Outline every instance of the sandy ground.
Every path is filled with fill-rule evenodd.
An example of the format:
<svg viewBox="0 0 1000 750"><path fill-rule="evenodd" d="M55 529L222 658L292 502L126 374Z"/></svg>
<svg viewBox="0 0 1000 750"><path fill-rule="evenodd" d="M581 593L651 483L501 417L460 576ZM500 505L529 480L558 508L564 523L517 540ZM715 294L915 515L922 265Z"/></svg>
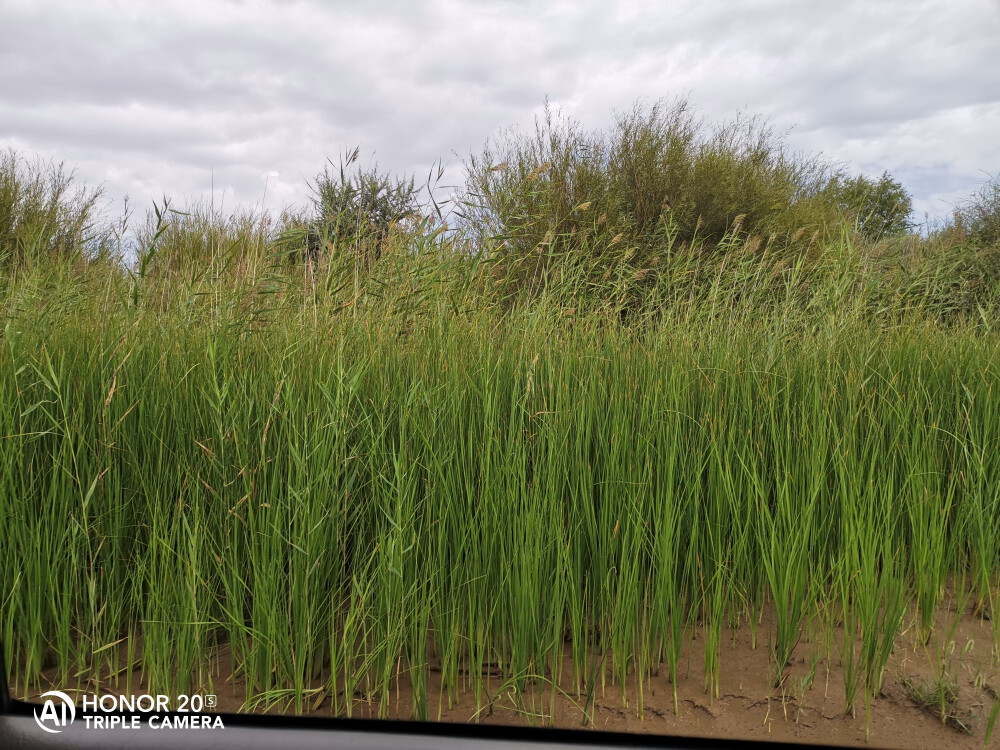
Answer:
<svg viewBox="0 0 1000 750"><path fill-rule="evenodd" d="M814 632L807 626L778 687L772 687L774 669L767 640L773 629L766 616L758 627L756 648L752 647L750 629L745 624L736 630L723 629L719 694L716 699L705 692L703 635L695 628L682 656L678 685L679 706L676 716L667 666L643 684L641 711L635 679L630 676L623 690L608 670L603 689L597 685L593 704L585 714L586 692L577 697L567 647L560 692L545 685L516 694L498 669L486 673L482 707L478 710L472 690L463 691L453 706L441 692L441 676L436 657L430 656L427 683L430 720L595 729L624 732L734 738L892 748L982 748L992 702L1000 696L1000 654L995 653L991 621L967 612L958 617L954 607L942 606L938 614L939 628L926 646L921 644L916 626L909 626L899 635L885 675L882 693L872 704L868 737L863 693L859 692L853 716L845 711L844 685L837 645L817 626ZM355 692L350 715L357 717L413 718L413 696L409 676L402 672L394 683L385 712L376 698ZM232 679L228 654L223 649L213 661L211 683L201 691L217 695L217 710L232 712L246 710L244 684ZM943 668L946 679L958 688L945 723L936 709L918 704L914 689L935 684ZM13 696L32 699L49 688L94 693L94 682L69 685L43 684L26 692L12 685ZM332 700L318 691L307 700L306 711L328 716L333 712ZM294 707L284 702L255 706L254 711L273 713L293 712ZM137 670L129 692L137 694L149 689ZM1000 720L989 745L1000 748ZM120 692L103 683L99 692ZM325 684L322 676L314 685L318 688ZM338 696L343 716L344 696ZM945 640L953 623L954 635Z"/></svg>

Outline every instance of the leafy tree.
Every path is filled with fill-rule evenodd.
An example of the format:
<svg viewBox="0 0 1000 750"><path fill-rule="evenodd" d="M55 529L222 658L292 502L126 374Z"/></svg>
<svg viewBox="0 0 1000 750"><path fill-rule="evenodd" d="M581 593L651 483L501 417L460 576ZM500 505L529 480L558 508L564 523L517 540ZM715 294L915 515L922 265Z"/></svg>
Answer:
<svg viewBox="0 0 1000 750"><path fill-rule="evenodd" d="M837 181L834 186L840 207L847 215L855 219L862 234L875 241L906 232L912 227L909 218L912 208L912 199L901 183L893 179L887 171L877 180L860 175L846 181Z"/></svg>

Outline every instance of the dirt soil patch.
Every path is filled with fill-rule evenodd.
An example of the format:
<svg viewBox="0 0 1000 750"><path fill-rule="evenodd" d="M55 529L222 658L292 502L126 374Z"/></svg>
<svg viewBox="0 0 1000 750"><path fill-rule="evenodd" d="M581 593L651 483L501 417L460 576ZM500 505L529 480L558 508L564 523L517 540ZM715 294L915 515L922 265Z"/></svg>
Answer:
<svg viewBox="0 0 1000 750"><path fill-rule="evenodd" d="M774 665L767 642L771 627L766 615L758 627L755 645L748 626L723 630L718 698L705 692L704 643L698 628L690 632L678 673L678 712L674 712L673 693L666 664L640 688L631 676L624 686L615 683L611 669L605 670L603 686L598 682L590 705L585 685L577 693L568 645L559 690L553 690L550 677L519 692L497 667L486 669L479 707L469 681L455 703L442 694L440 665L436 656L430 656L427 676L428 716L432 721L595 729L620 732L766 740L808 744L942 750L983 747L988 719L994 700L1000 699L1000 660L993 645L992 623L986 618L942 607L938 617L940 625L926 645L921 643L916 625L909 625L900 634L886 670L882 692L871 704L867 736L863 691L859 691L853 714L845 711L845 690L837 640L841 631L807 626L777 687L773 687ZM294 704L288 699L248 703L242 679L233 679L228 649L223 648L212 659L209 678L200 692L215 694L219 712L294 713ZM401 670L393 684L387 705L357 689L351 701L350 715L357 718L413 719L413 690L409 674ZM131 687L86 679L75 685L55 684L55 670L48 670L44 683L26 691L12 684L12 695L32 700L49 688L81 693L139 694L150 691L139 670L134 671ZM334 714L332 697L323 690L327 676L319 676L305 700L304 713ZM346 715L343 691L337 696L341 715ZM1000 726L990 741L1000 748ZM953 624L954 633L944 641Z"/></svg>

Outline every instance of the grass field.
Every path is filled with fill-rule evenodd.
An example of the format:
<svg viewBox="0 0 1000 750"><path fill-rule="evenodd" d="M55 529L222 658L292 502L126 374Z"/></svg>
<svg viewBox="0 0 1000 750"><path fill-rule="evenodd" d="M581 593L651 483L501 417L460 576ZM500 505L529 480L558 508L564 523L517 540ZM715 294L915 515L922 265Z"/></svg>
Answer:
<svg viewBox="0 0 1000 750"><path fill-rule="evenodd" d="M727 667L723 630L744 629L769 656L771 682L778 686L804 631L824 633L841 666L847 714L877 698L896 639L910 625L929 643L946 593L991 626L990 666L1000 664L1000 353L993 248L949 236L866 238L846 223L815 232L809 245L761 238L737 222L704 245L663 223L658 240L608 261L603 249L628 244L594 215L589 244L557 246L552 238L584 234L567 226L515 258L427 222L378 242L378 254L359 253L365 241L306 263L288 259L295 233L251 214L226 217L196 208L152 217L131 267L79 245L11 244L0 270L0 498L2 648L14 682L25 692L54 670L62 686L95 678L125 690L135 667L158 692L184 693L211 683L211 655L224 646L251 702L283 698L298 711L326 698L335 712L350 715L357 690L384 707L399 673L413 682L412 715L428 719L427 668L432 653L440 666L440 701L486 702L481 675L497 664L509 691L569 695L584 707L613 684L642 712L644 683L664 672L676 687L684 645L696 634L704 650L704 690L711 700ZM572 655L572 679L562 677L564 648Z"/></svg>

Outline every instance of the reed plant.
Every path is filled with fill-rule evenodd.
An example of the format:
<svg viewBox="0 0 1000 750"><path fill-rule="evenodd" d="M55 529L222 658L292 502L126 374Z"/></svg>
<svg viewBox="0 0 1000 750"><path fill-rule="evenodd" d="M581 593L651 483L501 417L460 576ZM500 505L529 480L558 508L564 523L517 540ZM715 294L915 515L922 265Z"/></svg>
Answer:
<svg viewBox="0 0 1000 750"><path fill-rule="evenodd" d="M869 715L908 610L929 638L950 581L967 579L977 611L993 611L998 593L1000 434L995 305L966 285L986 266L947 270L943 238L929 239L923 255L902 254L911 238L873 241L844 223L829 231L785 236L746 208L699 230L658 201L626 211L624 192L603 206L581 190L605 162L574 156L587 141L549 132L538 148L563 158L542 170L527 157L496 170L476 160L462 224L450 232L428 217L360 252L331 246L311 260L301 220L269 223L257 215L159 207L138 240L136 263L28 255L2 270L0 373L0 545L10 565L0 568L0 646L22 695L53 673L63 687L121 684L138 668L152 692L177 693L238 679L246 684L246 708L279 702L351 716L361 700L387 716L401 678L412 684L412 715L430 719L430 666L440 670L439 706L473 701L478 715L496 704L499 689L532 714L566 694L589 715L596 697L611 690L641 716L651 676L665 668L677 706L684 648L696 632L703 638L705 692L714 700L725 670L724 626L763 628L779 686L803 633L825 619L828 653L839 648L848 713L861 693ZM665 122L625 118L612 163L627 165L647 148L675 160L706 158L679 111ZM233 672L219 675L217 659L225 650Z"/></svg>

